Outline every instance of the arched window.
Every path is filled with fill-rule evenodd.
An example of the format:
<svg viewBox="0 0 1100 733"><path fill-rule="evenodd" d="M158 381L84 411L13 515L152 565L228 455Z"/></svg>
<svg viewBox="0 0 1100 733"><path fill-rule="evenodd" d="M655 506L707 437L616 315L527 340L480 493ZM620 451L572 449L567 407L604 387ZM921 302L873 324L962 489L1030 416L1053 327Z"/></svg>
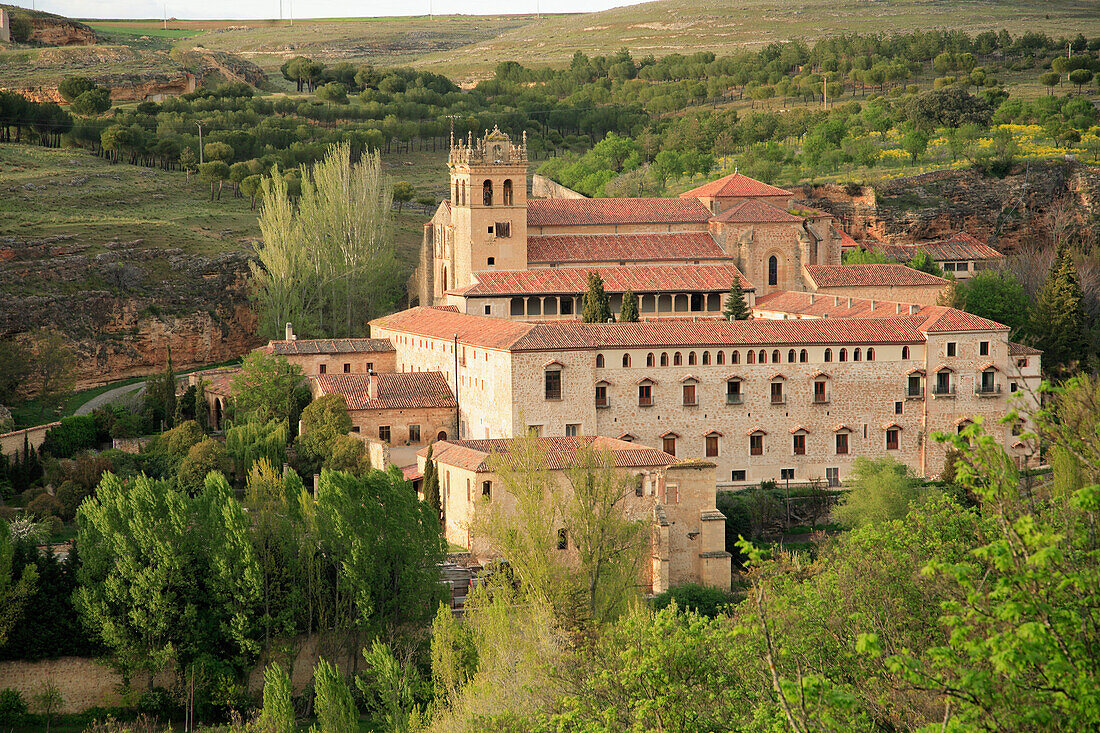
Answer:
<svg viewBox="0 0 1100 733"><path fill-rule="evenodd" d="M774 255L768 258L768 285L773 286L778 285L778 262L777 257Z"/></svg>
<svg viewBox="0 0 1100 733"><path fill-rule="evenodd" d="M451 197L452 201L456 206L458 203L458 181L452 181L451 190Z"/></svg>
<svg viewBox="0 0 1100 733"><path fill-rule="evenodd" d="M857 347L853 351L853 361L857 361L857 362L862 360L862 353L861 349Z"/></svg>
<svg viewBox="0 0 1100 733"><path fill-rule="evenodd" d="M647 354L646 361L646 367L653 367L655 363L654 354L651 352Z"/></svg>
<svg viewBox="0 0 1100 733"><path fill-rule="evenodd" d="M696 365L697 361L696 352L693 351L688 353L688 365Z"/></svg>
<svg viewBox="0 0 1100 733"><path fill-rule="evenodd" d="M791 349L788 353L787 359L788 363L792 363L796 361L796 354L795 350Z"/></svg>
<svg viewBox="0 0 1100 733"><path fill-rule="evenodd" d="M603 354L597 354L596 361L596 368L604 368L605 364L605 359Z"/></svg>
<svg viewBox="0 0 1100 733"><path fill-rule="evenodd" d="M847 350L843 347L839 352L838 362L847 362Z"/></svg>
<svg viewBox="0 0 1100 733"><path fill-rule="evenodd" d="M739 351L731 351L730 364L740 364L740 356Z"/></svg>
<svg viewBox="0 0 1100 733"><path fill-rule="evenodd" d="M875 351L873 347L868 347L866 354L866 361L875 361Z"/></svg>
<svg viewBox="0 0 1100 733"><path fill-rule="evenodd" d="M799 362L804 363L808 361L808 353L806 349L802 349L799 354Z"/></svg>
<svg viewBox="0 0 1100 733"><path fill-rule="evenodd" d="M660 359L660 366L664 367L669 365L669 360L667 352L662 352Z"/></svg>
<svg viewBox="0 0 1100 733"><path fill-rule="evenodd" d="M910 358L910 351L908 346L902 346L901 359L905 360Z"/></svg>
<svg viewBox="0 0 1100 733"><path fill-rule="evenodd" d="M832 350L827 348L824 353L824 362L832 362Z"/></svg>
<svg viewBox="0 0 1100 733"><path fill-rule="evenodd" d="M702 365L710 365L711 361L710 351L703 351L702 354Z"/></svg>
<svg viewBox="0 0 1100 733"><path fill-rule="evenodd" d="M622 358L622 367L631 367L631 359L629 354L624 354Z"/></svg>
<svg viewBox="0 0 1100 733"><path fill-rule="evenodd" d="M779 350L773 350L771 359L772 363L781 363L781 355Z"/></svg>
<svg viewBox="0 0 1100 733"><path fill-rule="evenodd" d="M491 180L486 179L483 184L483 206L493 206L493 185Z"/></svg>
<svg viewBox="0 0 1100 733"><path fill-rule="evenodd" d="M682 365L682 357L681 352L675 352L673 358L673 363L676 367Z"/></svg>
<svg viewBox="0 0 1100 733"><path fill-rule="evenodd" d="M502 194L503 202L502 200L503 205L509 206L513 204L513 187L511 179L506 179L503 184Z"/></svg>
<svg viewBox="0 0 1100 733"><path fill-rule="evenodd" d="M716 364L721 365L725 363L725 355L723 351L720 350L716 352Z"/></svg>
<svg viewBox="0 0 1100 733"><path fill-rule="evenodd" d="M755 363L755 352L748 350L746 357L746 363L751 364Z"/></svg>
<svg viewBox="0 0 1100 733"><path fill-rule="evenodd" d="M763 364L767 363L767 354L765 350L761 349L758 354L758 359L759 363Z"/></svg>

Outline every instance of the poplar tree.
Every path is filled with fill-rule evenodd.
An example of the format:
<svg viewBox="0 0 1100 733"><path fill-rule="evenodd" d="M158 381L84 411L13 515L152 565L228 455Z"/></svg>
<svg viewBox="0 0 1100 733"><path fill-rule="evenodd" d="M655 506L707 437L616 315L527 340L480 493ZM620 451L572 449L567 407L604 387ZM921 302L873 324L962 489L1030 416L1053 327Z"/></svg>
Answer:
<svg viewBox="0 0 1100 733"><path fill-rule="evenodd" d="M583 299L582 320L586 323L604 323L612 319L609 297L605 292L603 280L597 272L588 272L587 290Z"/></svg>
<svg viewBox="0 0 1100 733"><path fill-rule="evenodd" d="M441 525L444 521L444 513L441 503L438 473L434 462L432 458L433 446L429 446L426 458L423 480L423 501L431 506L439 520Z"/></svg>
<svg viewBox="0 0 1100 733"><path fill-rule="evenodd" d="M639 322L639 305L637 296L632 290L627 289L623 296L623 300L619 320L621 322Z"/></svg>
<svg viewBox="0 0 1100 733"><path fill-rule="evenodd" d="M1075 371L1084 366L1088 358L1088 341L1086 327L1086 318L1082 302L1083 296L1076 267L1071 254L1063 245L1059 250L1047 280L1038 296L1033 313L1031 332L1038 348L1044 349L1044 364L1051 372L1064 373Z"/></svg>
<svg viewBox="0 0 1100 733"><path fill-rule="evenodd" d="M726 300L725 306L723 312L723 317L728 320L747 320L752 318L752 313L746 302L741 284L739 279L735 279Z"/></svg>

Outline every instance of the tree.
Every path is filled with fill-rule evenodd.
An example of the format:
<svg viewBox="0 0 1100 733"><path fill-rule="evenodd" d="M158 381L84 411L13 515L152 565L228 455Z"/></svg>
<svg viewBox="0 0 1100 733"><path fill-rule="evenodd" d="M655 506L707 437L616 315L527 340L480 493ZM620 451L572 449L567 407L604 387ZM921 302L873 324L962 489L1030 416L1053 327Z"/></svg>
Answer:
<svg viewBox="0 0 1100 733"><path fill-rule="evenodd" d="M41 686L39 692L33 696L32 701L34 708L46 719L46 733L49 733L52 721L54 715L64 702L60 688L51 679L47 679Z"/></svg>
<svg viewBox="0 0 1100 733"><path fill-rule="evenodd" d="M234 151L232 147L226 143L222 142L208 142L203 146L204 158L207 162L214 161L221 161L228 164L234 158Z"/></svg>
<svg viewBox="0 0 1100 733"><path fill-rule="evenodd" d="M1054 87L1060 83L1061 75L1055 72L1047 72L1040 74L1039 79L1040 83L1048 88L1048 95L1053 97Z"/></svg>
<svg viewBox="0 0 1100 733"><path fill-rule="evenodd" d="M910 474L909 467L888 457L873 460L861 457L856 460L850 481L851 489L834 513L838 520L847 525L855 527L903 518L912 505L921 495L921 481Z"/></svg>
<svg viewBox="0 0 1100 733"><path fill-rule="evenodd" d="M252 421L230 427L226 432L225 450L232 462L233 469L239 479L247 475L258 460L266 460L272 465L282 465L286 459L286 450L289 439L289 429L286 421L273 419L265 423Z"/></svg>
<svg viewBox="0 0 1100 733"><path fill-rule="evenodd" d="M739 278L735 280L727 297L722 314L725 319L730 320L746 320L752 318L752 311L747 305Z"/></svg>
<svg viewBox="0 0 1100 733"><path fill-rule="evenodd" d="M422 479L423 489L423 501L433 509L441 527L445 520L441 501L438 471L435 463L432 458L433 446L429 445L428 451L426 456L424 474Z"/></svg>
<svg viewBox="0 0 1100 733"><path fill-rule="evenodd" d="M902 148L911 155L911 159L914 163L924 154L927 148L929 140L928 134L919 129L915 128L908 131L902 136L901 143Z"/></svg>
<svg viewBox="0 0 1100 733"><path fill-rule="evenodd" d="M843 263L847 265L854 264L883 264L893 262L883 250L875 248L853 248L844 253L843 258Z"/></svg>
<svg viewBox="0 0 1100 733"><path fill-rule="evenodd" d="M604 289L602 277L597 272L588 272L587 290L584 296L582 310L582 320L586 323L604 323L613 319L610 307L610 300Z"/></svg>
<svg viewBox="0 0 1100 733"><path fill-rule="evenodd" d="M311 728L311 733L344 733L358 729L359 714L349 689L338 668L322 658L315 667L314 676L315 707L318 721Z"/></svg>
<svg viewBox="0 0 1100 733"><path fill-rule="evenodd" d="M301 432L295 444L298 451L308 457L316 459L319 463L330 457L336 439L351 432L353 425L347 410L347 405L344 396L339 394L324 395L313 401L301 413Z"/></svg>
<svg viewBox="0 0 1100 733"><path fill-rule="evenodd" d="M1015 334L1027 325L1031 308L1031 304L1023 286L1012 272L1007 270L982 270L969 279L957 283L954 290L955 307L1009 326Z"/></svg>
<svg viewBox="0 0 1100 733"><path fill-rule="evenodd" d="M258 733L295 733L295 716L293 706L291 682L286 670L280 665L273 662L264 669L264 679L262 707L257 723Z"/></svg>
<svg viewBox="0 0 1100 733"><path fill-rule="evenodd" d="M26 564L20 569L12 567L15 549L9 525L4 519L0 517L0 647L6 643L10 632L21 619L28 600L34 593L38 578L36 565Z"/></svg>
<svg viewBox="0 0 1100 733"><path fill-rule="evenodd" d="M0 340L0 362L6 366L0 372L0 404L10 404L17 393L24 385L32 370L30 360L31 354L23 345L13 339Z"/></svg>
<svg viewBox="0 0 1100 733"><path fill-rule="evenodd" d="M944 277L944 272L937 262L924 250L918 250L909 261L906 266L938 277Z"/></svg>
<svg viewBox="0 0 1100 733"><path fill-rule="evenodd" d="M1047 279L1037 297L1028 330L1036 346L1044 351L1043 367L1053 374L1070 373L1086 366L1089 356L1085 314L1082 302L1083 297L1075 264L1072 255L1064 245L1060 245L1058 254L1053 262Z"/></svg>
<svg viewBox="0 0 1100 733"><path fill-rule="evenodd" d="M179 160L180 168L187 174L188 184L190 181L190 177L197 169L198 160L192 148L184 147L179 154Z"/></svg>
<svg viewBox="0 0 1100 733"><path fill-rule="evenodd" d="M87 77L79 76L67 76L58 85L58 92L65 101L71 103L85 92L95 89L97 85L95 81Z"/></svg>
<svg viewBox="0 0 1100 733"><path fill-rule="evenodd" d="M411 730L420 730L418 723L420 716L415 701L416 692L420 681L418 672L409 661L399 661L388 644L374 640L369 648L365 648L362 652L366 666L365 674L356 678L356 683L360 690L380 712L386 730L395 733L407 733Z"/></svg>
<svg viewBox="0 0 1100 733"><path fill-rule="evenodd" d="M184 459L180 462L177 474L177 484L180 490L194 495L200 492L204 486L208 473L217 472L224 476L228 474L230 469L229 458L222 443L211 438L205 439L191 447Z"/></svg>
<svg viewBox="0 0 1100 733"><path fill-rule="evenodd" d="M101 114L111 108L110 90L106 88L98 87L81 93L72 103L73 111L79 115L88 116Z"/></svg>
<svg viewBox="0 0 1100 733"><path fill-rule="evenodd" d="M639 308L638 297L628 288L623 295L623 299L619 318L619 322L627 323L639 321Z"/></svg>
<svg viewBox="0 0 1100 733"><path fill-rule="evenodd" d="M299 413L299 400L298 391L304 379L300 366L289 363L285 357L253 351L244 356L240 370L233 378L234 408L236 415L244 419L265 422L272 420L287 421L288 425L297 425Z"/></svg>
<svg viewBox="0 0 1100 733"><path fill-rule="evenodd" d="M398 181L393 184L393 200L397 205L399 214L402 211L403 205L412 199L415 195L415 190L411 184L405 181Z"/></svg>
<svg viewBox="0 0 1100 733"><path fill-rule="evenodd" d="M329 102L342 105L348 104L347 89L343 84L334 81L325 84L319 87L316 91L318 99Z"/></svg>
<svg viewBox="0 0 1100 733"><path fill-rule="evenodd" d="M41 328L32 334L28 342L29 350L31 354L31 380L35 388L37 398L46 405L55 406L70 392L75 382L76 355L61 334Z"/></svg>
<svg viewBox="0 0 1100 733"><path fill-rule="evenodd" d="M1092 71L1087 69L1075 69L1069 73L1068 77L1070 82L1077 86L1078 95L1082 92L1083 86L1091 82L1094 75Z"/></svg>
<svg viewBox="0 0 1100 733"><path fill-rule="evenodd" d="M262 192L262 176L257 175L249 175L243 178L240 183L240 190L243 196L248 197L250 204L250 211L255 209L257 197Z"/></svg>
<svg viewBox="0 0 1100 733"><path fill-rule="evenodd" d="M215 160L199 164L199 175L204 180L209 181L211 188L211 201L215 201L215 184L217 184L217 197L219 201L223 183L229 176L229 164L219 160Z"/></svg>

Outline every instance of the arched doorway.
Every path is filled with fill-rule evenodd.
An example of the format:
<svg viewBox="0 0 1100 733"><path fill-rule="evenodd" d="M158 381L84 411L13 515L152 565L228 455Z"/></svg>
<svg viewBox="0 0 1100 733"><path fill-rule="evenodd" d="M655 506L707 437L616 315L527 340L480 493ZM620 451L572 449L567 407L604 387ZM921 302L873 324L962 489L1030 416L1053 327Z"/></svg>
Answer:
<svg viewBox="0 0 1100 733"><path fill-rule="evenodd" d="M444 430L440 430L436 437L437 442L438 441L443 440L447 440L448 436L447 437L447 432Z"/></svg>

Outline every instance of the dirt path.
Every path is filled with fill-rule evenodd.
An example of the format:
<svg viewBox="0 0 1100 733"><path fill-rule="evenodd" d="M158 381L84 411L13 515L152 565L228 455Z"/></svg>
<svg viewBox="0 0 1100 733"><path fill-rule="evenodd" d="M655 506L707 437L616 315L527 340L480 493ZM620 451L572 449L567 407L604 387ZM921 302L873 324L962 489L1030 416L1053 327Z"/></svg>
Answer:
<svg viewBox="0 0 1100 733"><path fill-rule="evenodd" d="M97 408L113 402L122 397L136 391L144 392L145 386L145 382L140 382L119 387L109 390L93 398L82 405L75 410L75 415L87 415Z"/></svg>

